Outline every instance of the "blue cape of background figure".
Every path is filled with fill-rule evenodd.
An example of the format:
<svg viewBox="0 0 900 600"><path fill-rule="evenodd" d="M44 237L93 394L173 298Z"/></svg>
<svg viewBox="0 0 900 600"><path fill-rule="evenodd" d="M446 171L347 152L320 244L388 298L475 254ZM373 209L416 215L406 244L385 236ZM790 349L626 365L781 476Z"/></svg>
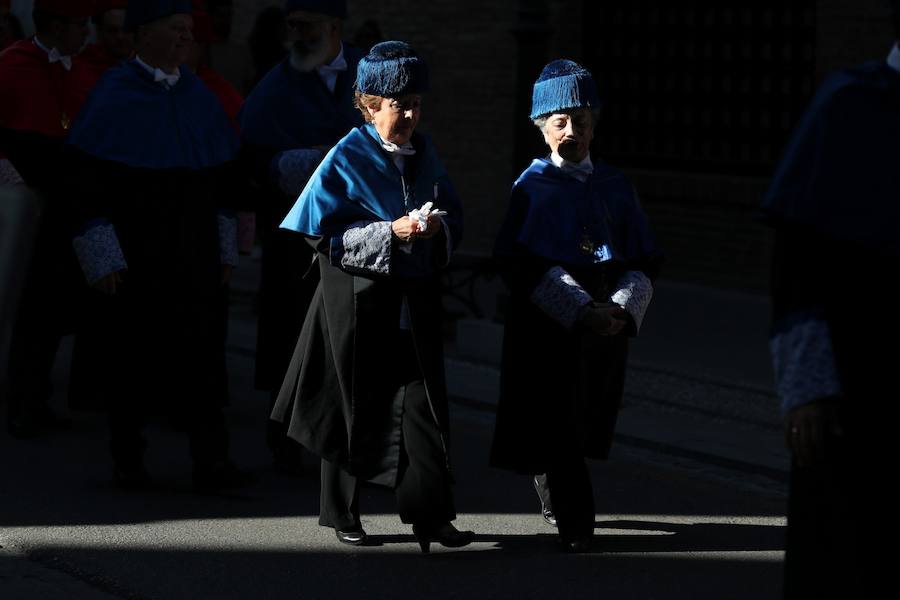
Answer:
<svg viewBox="0 0 900 600"><path fill-rule="evenodd" d="M252 144L280 151L332 144L361 122L360 114L353 104L352 86L356 78L356 69L362 54L359 50L344 45L344 55L348 69L338 77L334 93L330 92L316 71L302 73L291 67L289 57L277 65L258 83L246 101L239 116L244 140ZM346 98L346 102L334 100Z"/></svg>
<svg viewBox="0 0 900 600"><path fill-rule="evenodd" d="M806 227L826 237L858 243L876 252L900 257L900 237L897 233L897 224L900 219L900 165L897 161L900 132L900 75L883 61L836 73L822 85L789 144L774 176L763 204L764 215L769 219Z"/></svg>
<svg viewBox="0 0 900 600"><path fill-rule="evenodd" d="M99 81L73 124L67 142L93 157L141 168L156 169L171 169L178 168L194 170L218 165L234 159L238 148L237 135L215 95L185 66L180 67L181 77L173 88L169 89L154 81L152 74L133 60L109 69Z"/></svg>

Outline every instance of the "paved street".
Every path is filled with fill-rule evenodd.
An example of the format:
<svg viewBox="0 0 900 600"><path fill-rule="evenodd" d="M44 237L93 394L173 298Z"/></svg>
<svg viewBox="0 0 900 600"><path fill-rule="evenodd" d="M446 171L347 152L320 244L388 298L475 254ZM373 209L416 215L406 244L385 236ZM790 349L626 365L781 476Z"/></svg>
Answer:
<svg viewBox="0 0 900 600"><path fill-rule="evenodd" d="M660 294L656 321L646 323L647 346L635 345L627 399L611 461L592 465L597 508L595 553L565 556L556 549L555 532L539 518L537 499L527 479L486 466L493 420L492 399L461 396L451 405L458 527L476 531L476 543L459 551L436 547L429 556L421 555L408 527L398 521L390 491L365 487L361 503L364 525L374 544L363 548L340 546L330 530L317 527L318 471L314 459L299 479L273 471L264 442L266 397L252 390L253 313L251 305L252 269L244 269L233 309L229 344L233 400L228 414L235 460L261 477L257 486L232 494L202 496L191 493L186 438L161 422L148 427L148 467L163 485L154 492L126 493L111 486L104 420L97 414L75 414L73 430L35 441L17 441L0 432L0 599L17 599L345 598L453 598L778 599L783 551L785 458L779 446L776 412L766 385L763 336L705 352L713 358L698 365L701 339L686 339L681 328L694 328L698 337L743 335L728 327L758 328L764 309L757 297L712 295L723 316L750 305L754 317L708 322L713 312L689 296L698 291L673 284ZM458 361L447 368L479 389L490 389L491 367ZM65 388L65 347L57 371L58 387Z"/></svg>

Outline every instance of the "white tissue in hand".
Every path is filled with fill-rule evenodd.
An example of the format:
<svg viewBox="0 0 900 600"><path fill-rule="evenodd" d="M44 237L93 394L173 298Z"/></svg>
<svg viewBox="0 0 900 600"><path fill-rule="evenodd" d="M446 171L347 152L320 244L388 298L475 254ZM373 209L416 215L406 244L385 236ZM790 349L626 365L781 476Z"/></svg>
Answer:
<svg viewBox="0 0 900 600"><path fill-rule="evenodd" d="M447 214L446 211L436 209L432 209L433 205L433 201L428 201L419 208L411 211L408 215L409 219L416 222L418 231L425 231L427 228L427 221L429 216L442 216Z"/></svg>

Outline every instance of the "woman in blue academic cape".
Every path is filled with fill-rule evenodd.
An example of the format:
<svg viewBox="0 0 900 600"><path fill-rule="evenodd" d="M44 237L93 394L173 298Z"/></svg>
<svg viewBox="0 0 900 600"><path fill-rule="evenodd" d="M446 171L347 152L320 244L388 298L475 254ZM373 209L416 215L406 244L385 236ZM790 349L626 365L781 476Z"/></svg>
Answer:
<svg viewBox="0 0 900 600"><path fill-rule="evenodd" d="M503 348L500 397L491 457L492 465L532 475L543 503L544 520L557 527L566 551L589 550L594 520L593 491L584 458L607 458L624 386L628 337L637 334L650 299L661 257L630 181L618 170L589 156L589 148L600 105L592 74L572 61L558 60L547 64L534 86L531 116L552 152L548 157L534 160L514 184L508 210L495 246L495 256L510 293Z"/></svg>
<svg viewBox="0 0 900 600"><path fill-rule="evenodd" d="M394 41L377 44L358 65L356 103L367 123L351 131L326 155L281 226L305 235L316 248L321 279L308 312L292 361L271 417L288 425L288 435L322 458L320 525L334 528L340 543L362 545L367 539L359 518L358 483L361 479L394 488L402 522L409 523L424 553L432 540L453 547L469 544L473 533L458 531L450 522L455 519L448 449L448 410L442 358L442 314L439 275L460 240L462 216L458 199L429 139L415 131L421 112L422 94L427 88L427 65L408 44Z"/></svg>

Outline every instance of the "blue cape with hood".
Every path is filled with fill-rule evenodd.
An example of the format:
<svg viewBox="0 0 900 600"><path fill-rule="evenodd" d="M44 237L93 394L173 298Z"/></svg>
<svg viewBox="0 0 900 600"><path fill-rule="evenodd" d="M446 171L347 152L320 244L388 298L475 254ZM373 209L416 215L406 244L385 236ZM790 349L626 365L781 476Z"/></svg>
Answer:
<svg viewBox="0 0 900 600"><path fill-rule="evenodd" d="M373 125L369 124L352 130L329 152L313 174L302 193L280 226L313 237L332 237L341 235L350 224L360 221L393 221L428 201L434 201L435 207L448 212L444 219L454 240L459 240L461 233L461 207L444 168L427 136L415 133L411 140L418 153L413 158L416 166L406 182L408 188L405 194L400 173L388 153L381 148L381 142Z"/></svg>
<svg viewBox="0 0 900 600"><path fill-rule="evenodd" d="M763 214L765 220L802 226L833 239L857 243L880 254L900 257L900 236L897 224L900 220L900 74L883 61L840 72L829 78L821 87L794 134L774 175L763 203Z"/></svg>
<svg viewBox="0 0 900 600"><path fill-rule="evenodd" d="M595 162L593 172L586 182L581 182L562 171L548 159L535 159L514 184L508 214L495 245L495 254L499 256L516 256L516 244L524 246L532 253L554 263L574 267L586 267L603 262L618 261L637 269L646 260L661 256L645 215L635 196L633 186L621 172L600 161ZM584 254L579 246L586 232L597 252L593 255Z"/></svg>
<svg viewBox="0 0 900 600"><path fill-rule="evenodd" d="M180 67L181 77L173 88L168 89L153 80L152 74L133 59L109 69L98 82L73 124L66 142L95 158L121 163L133 167L156 169L183 169L196 170L221 164L235 158L238 145L237 135L216 96L185 66Z"/></svg>

